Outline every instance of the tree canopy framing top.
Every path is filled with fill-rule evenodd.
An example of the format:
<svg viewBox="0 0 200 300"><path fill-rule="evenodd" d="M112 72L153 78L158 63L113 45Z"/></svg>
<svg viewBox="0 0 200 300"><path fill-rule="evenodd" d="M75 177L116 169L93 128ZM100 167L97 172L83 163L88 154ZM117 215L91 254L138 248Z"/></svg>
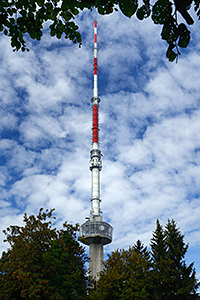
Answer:
<svg viewBox="0 0 200 300"><path fill-rule="evenodd" d="M141 20L151 17L154 23L162 25L161 38L165 40L168 44L168 48L166 54L169 61L174 61L180 53L179 47L186 48L190 41L190 32L185 23L178 23L177 14L181 14L188 26L195 22L187 11L193 6L199 20L200 18L200 0L158 0L152 5L149 0L143 0L143 5L139 6L138 0L90 0L86 1L76 0L1 0L0 5L0 31L11 38L11 45L14 51L21 49L22 51L29 50L24 39L24 34L28 34L33 39L40 40L43 34L43 24L47 21L51 21L49 25L50 35L55 36L59 39L64 35L66 39L70 40L74 43L81 45L82 39L77 25L74 20L77 15L85 8L90 9L96 8L99 14L103 15L112 13L115 10L120 9L124 15L130 18L135 14L138 19Z"/></svg>

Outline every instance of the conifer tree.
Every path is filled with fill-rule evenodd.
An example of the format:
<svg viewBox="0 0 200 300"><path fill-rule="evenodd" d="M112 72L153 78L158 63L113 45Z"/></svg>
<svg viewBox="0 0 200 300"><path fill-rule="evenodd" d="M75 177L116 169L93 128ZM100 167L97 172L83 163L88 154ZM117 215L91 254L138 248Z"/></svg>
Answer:
<svg viewBox="0 0 200 300"><path fill-rule="evenodd" d="M167 246L166 242L166 238L162 227L158 219L157 218L156 225L156 229L153 233L153 236L150 243L151 249L151 253L154 264L156 268L159 268L159 264L165 259L166 259Z"/></svg>
<svg viewBox="0 0 200 300"><path fill-rule="evenodd" d="M165 280L163 280L164 275L166 274L165 270L166 266L164 262L166 262L166 256L167 250L166 239L163 228L160 223L158 219L157 218L156 224L156 228L154 232L150 243L151 249L151 254L153 266L152 276L153 280L153 294L155 298L155 300L160 299L162 299L161 295L163 294L163 289L165 284Z"/></svg>
<svg viewBox="0 0 200 300"><path fill-rule="evenodd" d="M161 225L158 219L157 221L157 226L150 243L151 247L152 260L153 264L153 272L152 274L154 282L153 287L153 291L154 299L173 300L199 299L197 291L199 285L195 277L196 273L194 267L194 263L191 263L188 267L184 259L188 248L184 241L184 235L182 235L174 220L168 220L164 230Z"/></svg>
<svg viewBox="0 0 200 300"><path fill-rule="evenodd" d="M134 251L137 253L143 255L141 256L150 261L151 257L150 259L150 253L147 249L147 245L146 248L143 243L139 240L138 239L136 243L133 247Z"/></svg>

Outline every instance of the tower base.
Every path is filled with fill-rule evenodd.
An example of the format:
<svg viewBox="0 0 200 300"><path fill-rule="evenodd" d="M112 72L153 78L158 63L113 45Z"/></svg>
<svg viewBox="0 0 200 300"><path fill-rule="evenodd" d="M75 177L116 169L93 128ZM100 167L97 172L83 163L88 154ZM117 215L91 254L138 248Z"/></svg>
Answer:
<svg viewBox="0 0 200 300"><path fill-rule="evenodd" d="M90 244L89 251L89 267L90 275L89 273L90 278L96 280L96 282L99 278L99 272L102 271L103 267L103 244Z"/></svg>

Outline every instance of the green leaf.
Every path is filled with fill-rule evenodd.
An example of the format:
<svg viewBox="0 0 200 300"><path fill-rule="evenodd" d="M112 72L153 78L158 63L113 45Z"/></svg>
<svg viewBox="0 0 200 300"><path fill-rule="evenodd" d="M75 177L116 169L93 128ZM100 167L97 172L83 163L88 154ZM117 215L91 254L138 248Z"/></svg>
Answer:
<svg viewBox="0 0 200 300"><path fill-rule="evenodd" d="M98 10L99 14L103 15L112 13L113 12L113 8L114 4L113 5L113 0L109 1L101 0L98 5L97 3L96 6Z"/></svg>
<svg viewBox="0 0 200 300"><path fill-rule="evenodd" d="M178 45L179 47L186 48L188 45L190 41L190 32L187 28L185 24L181 23L182 24L179 24L178 28L179 36L180 34Z"/></svg>
<svg viewBox="0 0 200 300"><path fill-rule="evenodd" d="M173 44L169 45L169 46L167 50L166 55L170 62L173 62L176 58L178 54L176 53L172 50L175 46L176 45Z"/></svg>
<svg viewBox="0 0 200 300"><path fill-rule="evenodd" d="M79 13L78 9L74 8L73 10L72 8L72 12L74 15L78 15Z"/></svg>
<svg viewBox="0 0 200 300"><path fill-rule="evenodd" d="M37 4L40 6L43 6L45 1L43 0L37 0Z"/></svg>
<svg viewBox="0 0 200 300"><path fill-rule="evenodd" d="M172 3L170 1L166 0L159 0L154 4L152 12L152 20L153 20L155 24L162 24L166 23L170 16L171 16L172 12Z"/></svg>
<svg viewBox="0 0 200 300"><path fill-rule="evenodd" d="M81 35L78 31L76 34L77 42L80 44L82 41Z"/></svg>
<svg viewBox="0 0 200 300"><path fill-rule="evenodd" d="M130 18L136 11L138 6L138 1L136 0L120 0L119 2L119 6L124 15L125 15Z"/></svg>
<svg viewBox="0 0 200 300"><path fill-rule="evenodd" d="M104 10L101 6L99 7L98 8L98 13L102 15L104 15Z"/></svg>
<svg viewBox="0 0 200 300"><path fill-rule="evenodd" d="M10 18L10 24L14 24L15 23L15 19L14 18Z"/></svg>
<svg viewBox="0 0 200 300"><path fill-rule="evenodd" d="M8 35L8 30L6 28L4 31L4 35L8 36L6 35Z"/></svg>
<svg viewBox="0 0 200 300"><path fill-rule="evenodd" d="M35 31L33 30L32 29L30 33L29 33L31 38L34 39L36 39L36 35L37 35Z"/></svg>
<svg viewBox="0 0 200 300"><path fill-rule="evenodd" d="M9 8L8 7L7 11L10 16L12 16L14 12L13 9Z"/></svg>
<svg viewBox="0 0 200 300"><path fill-rule="evenodd" d="M62 35L62 33L61 32L57 32L56 35L58 39L60 39Z"/></svg>
<svg viewBox="0 0 200 300"><path fill-rule="evenodd" d="M41 38L43 34L41 30L40 29L37 33L36 38L38 41L42 39Z"/></svg>
<svg viewBox="0 0 200 300"><path fill-rule="evenodd" d="M148 18L150 15L150 8L146 5L144 5L138 9L136 14L138 19L141 20L145 19L143 18Z"/></svg>
<svg viewBox="0 0 200 300"><path fill-rule="evenodd" d="M163 29L161 33L161 35L162 39L166 40L169 44L171 44L177 40L178 38L178 29L176 24L176 20L172 17L171 16L165 24L164 23Z"/></svg>

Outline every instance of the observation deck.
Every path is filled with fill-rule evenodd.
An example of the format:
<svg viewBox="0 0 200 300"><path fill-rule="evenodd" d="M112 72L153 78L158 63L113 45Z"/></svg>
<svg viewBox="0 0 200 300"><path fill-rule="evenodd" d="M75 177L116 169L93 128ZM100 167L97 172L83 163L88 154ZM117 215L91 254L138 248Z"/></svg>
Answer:
<svg viewBox="0 0 200 300"><path fill-rule="evenodd" d="M102 221L93 221L89 220L80 226L80 237L82 242L87 245L96 244L100 244L105 245L111 243L112 241L113 227L107 223Z"/></svg>

